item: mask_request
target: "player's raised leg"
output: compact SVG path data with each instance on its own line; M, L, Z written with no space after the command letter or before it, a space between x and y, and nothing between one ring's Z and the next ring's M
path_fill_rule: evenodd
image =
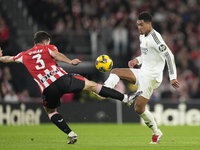
M116 68L112 70L107 80L104 82L104 86L107 87L111 88L115 88L115 87L118 83L121 80L119 79L135 84L136 82L136 77L135 75L130 69L126 68ZM137 97L141 95L142 93L142 91L138 91L131 95L129 95L129 99L127 100L122 101L129 106L133 103L133 101L137 99Z
M126 81L127 81L134 84L136 83L136 78L132 71L130 69L126 68L116 68L112 70L107 80L104 82L104 86L108 87L113 88L117 85L120 79Z

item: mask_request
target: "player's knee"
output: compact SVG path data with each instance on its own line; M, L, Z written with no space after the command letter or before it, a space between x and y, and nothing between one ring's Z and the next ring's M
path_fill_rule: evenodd
M135 112L140 115L141 114L145 111L145 107L141 105L135 104L134 107Z
M119 75L119 68L114 68L116 69L112 69L111 72L112 73L118 75Z
M48 115L56 111L56 109L52 109L45 107L44 108L44 109Z
M134 109L137 114L139 110L139 107L136 105L134 105Z
M56 114L58 114L58 113L55 109L54 111L48 114L49 119L51 120L51 117Z

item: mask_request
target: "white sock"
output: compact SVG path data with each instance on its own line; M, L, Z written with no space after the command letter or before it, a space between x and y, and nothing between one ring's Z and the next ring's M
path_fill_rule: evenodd
M141 117L142 117L146 125L151 129L153 134L157 132L156 131L158 130L158 128L154 118L152 114L149 110L146 109L140 116Z
M126 94L124 94L124 100L123 98L122 102L127 102L128 98L128 95Z
M106 81L104 82L104 86L114 89L112 88L116 88L115 87L118 83L120 80L120 78L115 74L111 73Z
M73 131L72 131L67 135L72 136L75 134Z

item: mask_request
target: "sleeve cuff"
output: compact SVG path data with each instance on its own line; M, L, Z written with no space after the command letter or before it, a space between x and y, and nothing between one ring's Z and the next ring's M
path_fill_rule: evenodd
M137 65L138 65L142 64L142 60L141 56L135 58L139 61L138 62Z

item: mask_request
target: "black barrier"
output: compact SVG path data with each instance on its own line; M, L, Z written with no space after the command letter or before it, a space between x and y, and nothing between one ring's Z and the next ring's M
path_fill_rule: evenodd
M117 122L117 113L118 109L115 102L112 102L92 102L82 103L76 102L68 103L64 103L58 108L58 112L64 117L67 122ZM153 114L155 118L158 125L200 125L200 103L191 102L189 103L162 103L148 103L147 107ZM6 124L9 125L36 125L42 123L50 122L46 113L45 112L41 103L19 103L15 104L11 103L0 103L0 125ZM122 104L122 122L142 122L139 116L135 112L133 106L129 107Z

